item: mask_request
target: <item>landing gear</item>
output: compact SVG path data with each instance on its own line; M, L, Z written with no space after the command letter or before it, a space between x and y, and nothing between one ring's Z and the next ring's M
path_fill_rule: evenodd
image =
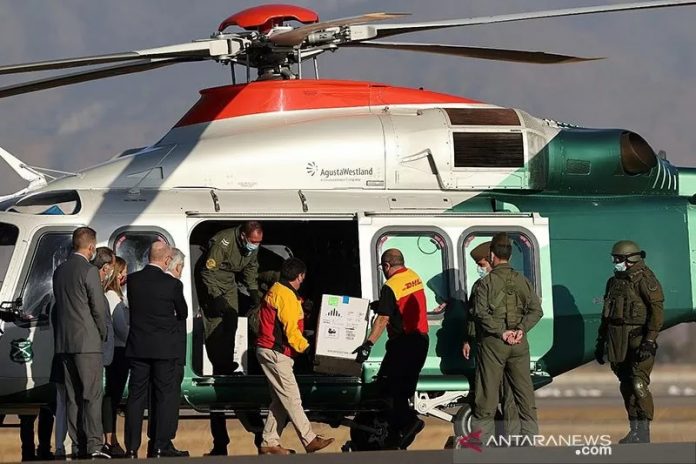
M388 424L386 412L359 412L352 421L358 426L352 426L350 430L350 451L362 451L381 450L385 448L385 444L388 433Z
M473 410L470 404L464 402L455 415L453 419L453 425L455 437L460 437L468 435L472 432L472 426Z

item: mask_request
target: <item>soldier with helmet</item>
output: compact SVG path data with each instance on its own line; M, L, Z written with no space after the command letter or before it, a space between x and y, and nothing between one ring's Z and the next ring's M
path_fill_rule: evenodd
M595 353L595 358L599 364L604 364L605 349L612 368L620 383L620 389L628 415L631 431L618 443L650 443L650 422L653 418L654 408L653 399L648 387L657 349L656 339L663 323L663 308L664 296L662 288L657 278L644 261L646 255L634 241L623 240L614 244L611 253L614 265L614 276L608 280L604 298L604 304Z

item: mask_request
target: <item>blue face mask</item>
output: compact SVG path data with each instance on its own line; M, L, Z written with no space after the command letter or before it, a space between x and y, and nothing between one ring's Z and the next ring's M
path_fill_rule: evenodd
M615 263L614 265L615 271L620 272L624 272L628 269L627 268L626 262L621 262L619 263Z
M486 268L479 266L477 266L477 270L478 274L480 277L481 278L485 277L489 272Z
M245 247L247 251L252 252L256 250L259 246L258 244L254 244L247 241L245 241Z

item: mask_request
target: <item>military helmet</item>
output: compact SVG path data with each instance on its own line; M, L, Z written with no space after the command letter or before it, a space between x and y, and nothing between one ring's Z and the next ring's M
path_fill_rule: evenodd
M490 255L490 251L491 241L487 241L480 244L473 249L470 253L471 258L477 263L483 259L488 259Z
M618 258L635 264L645 258L645 252L641 250L637 243L629 240L622 240L615 243L612 248L611 254L615 259Z

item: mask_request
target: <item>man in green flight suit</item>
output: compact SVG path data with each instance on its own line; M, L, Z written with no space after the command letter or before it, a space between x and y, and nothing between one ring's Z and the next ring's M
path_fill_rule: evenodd
M211 240L204 267L200 275L208 297L203 312L206 351L213 367L213 375L232 375L238 366L233 360L235 339L239 317L238 275L248 291L252 308L260 303L258 279L258 248L263 238L262 225L256 221L248 221L234 228L223 230L214 235ZM213 438L213 448L209 455L227 455L227 446L229 442L224 413L211 413L210 419Z
M490 273L481 279L474 295L474 313L481 335L475 381L475 401L472 430L481 432L480 441L486 445L494 430L494 414L499 401L500 388L503 377L509 382L520 418L520 435L530 439L538 433L538 426L534 394L530 371L530 354L527 334L543 316L540 300L528 279L513 269L508 262L512 252L512 245L506 233L498 233L491 240L489 260L493 267Z
M483 277L485 277L492 269L489 259L491 242L487 241L478 245L470 252L470 256L477 265L477 271L480 278L473 284L471 289L468 307L467 322L467 329L462 351L464 358L468 360L471 355L471 348L473 344L478 344L481 339L481 333L475 321L474 308L474 300L473 296ZM501 394L501 405L503 420L503 429L505 436L520 435L520 426L519 413L516 406L510 384L504 376L503 377L500 394Z
M644 262L645 254L634 241L623 240L614 244L611 252L615 269L614 275L607 282L604 300L604 305L595 353L597 363L604 364L605 347L612 368L620 383L620 389L627 412L631 431L618 443L650 443L650 422L653 418L654 408L653 399L648 387L657 349L656 339L663 323L663 312L664 294L661 286L655 275Z

